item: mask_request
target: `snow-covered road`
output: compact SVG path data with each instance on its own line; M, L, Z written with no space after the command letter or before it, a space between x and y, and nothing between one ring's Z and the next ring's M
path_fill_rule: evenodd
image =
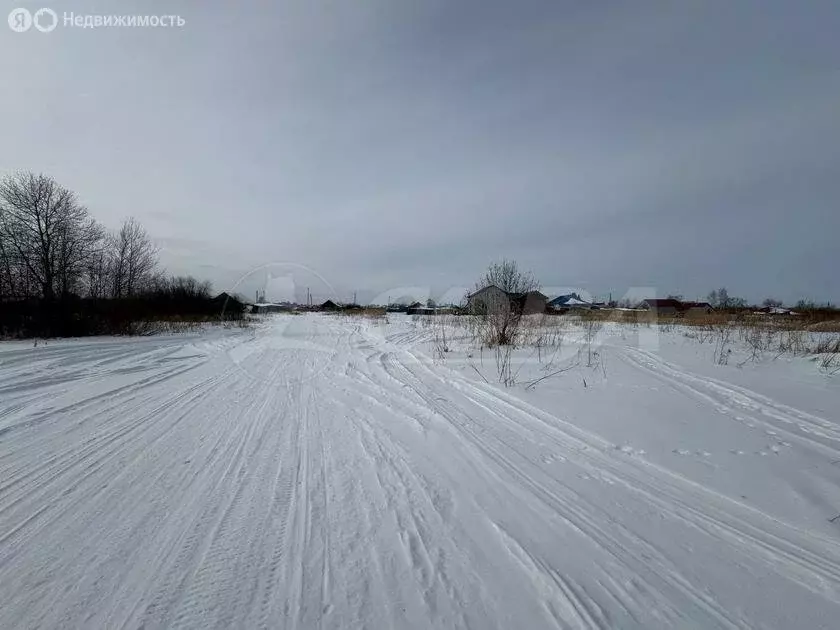
M97 339L0 346L0 628L570 628L837 628L840 618L840 535L781 519L645 457L619 449L592 429L554 412L525 401L522 396L435 362L413 343L411 331L390 332L352 319L314 315L275 317L255 330L134 339ZM804 411L778 405L744 389L692 377L640 350L621 355L642 377L688 390L686 408L721 406L722 393L763 405L768 422L790 418L807 429L816 449L837 452L840 427Z

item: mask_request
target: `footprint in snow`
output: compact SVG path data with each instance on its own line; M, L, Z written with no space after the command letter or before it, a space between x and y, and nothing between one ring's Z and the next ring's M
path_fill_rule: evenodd
M565 457L559 455L555 455L547 454L541 456L541 460L546 464L557 462L561 463L566 461Z
M712 454L710 452L703 450L697 450L693 452L687 449L674 449L672 452L678 455L683 456L689 456L693 454L702 457L711 457Z
M626 454L633 455L645 455L646 451L642 449L635 449L629 445L615 445L614 449Z

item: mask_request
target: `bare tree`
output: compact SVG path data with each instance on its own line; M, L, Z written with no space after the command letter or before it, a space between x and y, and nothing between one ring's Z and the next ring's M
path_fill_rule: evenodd
M540 289L540 284L530 271L521 271L515 261L506 259L500 262L491 264L476 285L476 291L490 286L494 286L509 294L522 294Z
M708 302L713 306L720 308L726 308L729 304L728 290L724 287L717 290L713 290L707 297Z
M105 242L105 232L101 225L88 216L71 226L64 225L58 232L58 285L57 289L61 295L67 295L71 293L79 293L83 291L85 277L92 259L95 255L103 250Z
M111 270L112 274L112 297L118 298L135 296L149 282L157 264L158 249L152 242L145 230L137 220L132 217L124 222L118 234L111 239L110 248L112 252Z
M83 270L84 261L89 254L91 245L97 238L98 228L73 192L61 186L48 175L21 172L5 177L0 183L0 238L6 281L17 282L19 286L35 283L41 296L48 301L54 299L57 293L68 291L75 287Z
M111 287L112 267L112 261L108 247L110 239L105 237L97 250L88 259L85 271L88 296L95 299L105 298L109 296Z
M707 300L711 305L721 309L730 308L742 308L746 306L746 300L743 298L730 296L726 287L721 288L708 294Z
M523 311L530 292L539 290L540 286L532 273L520 270L516 262L511 260L491 264L477 283L470 306L473 314L478 316L483 342L489 345L503 346L516 344Z
M27 296L32 293L31 282L27 282L27 276L20 262L20 258L14 250L13 244L9 242L0 228L0 299L18 298ZM0 224L2 224L2 217L0 217ZM2 213L2 207L0 207L0 213Z

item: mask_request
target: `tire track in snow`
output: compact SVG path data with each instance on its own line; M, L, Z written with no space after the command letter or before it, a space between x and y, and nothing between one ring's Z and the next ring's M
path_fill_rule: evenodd
M225 340L210 347L200 369L59 413L41 424L6 435L24 450L0 460L16 477L40 470L0 496L16 497L23 487L49 486L0 513L0 554L15 552L0 568L0 626L55 627L449 627L671 627L675 626L744 627L773 621L776 608L760 601L752 610L771 615L752 622L741 614L735 579L777 578L790 584L792 605L822 604L799 612L813 626L835 598L840 556L837 543L790 527L637 458L616 452L609 443L496 388L483 385L397 346L417 341L409 335L394 337L334 318L323 318L314 330L301 324L300 335L333 340L338 356L323 373L306 348L280 349L282 334L250 359L249 369L261 372L259 382L230 367ZM729 574L680 554L679 535L686 533L702 552L719 548ZM670 547L646 529L661 519ZM61 425L75 414L83 414L88 428ZM39 408L33 403L8 416L14 420ZM49 458L57 478L40 477ZM95 351L85 350L86 362L95 361ZM592 473L585 482L574 471ZM734 589L727 602L720 590ZM724 575L724 584L706 581ZM72 370L72 351L64 358Z
M543 562L540 558L532 554L498 523L492 523L508 552L513 556L534 583L536 589L542 593L546 610L558 629L570 626L590 630L605 630L612 627L611 620L595 599L589 596L581 586L562 576L557 570Z
M232 436L219 461L228 461L215 481L202 483L195 495L194 504L185 514L198 514L195 518L188 522L186 538L175 542L180 551L171 559L162 582L155 587L156 594L141 615L140 625L153 627L193 625L197 619L202 620L208 611L207 599L215 594L213 588L214 582L225 570L224 557L219 556L218 537L224 535L230 518L237 504L241 500L244 487L241 482L247 461L247 446L255 431L255 423L252 418L246 427L239 427L239 433Z
M517 430L521 425L496 410L500 405L519 414L526 420L540 419L543 426L551 427L555 430L541 435L552 439L558 446L569 448L568 439L573 440L573 456L589 461L594 468L614 482L623 485L663 511L734 547L747 542L758 556L772 568L788 578L793 573L799 583L816 593L840 604L840 546L837 542L781 522L760 511L735 501L649 462L632 458L616 459L617 455L609 443L594 435L587 435L575 427L571 435L563 430L570 425L494 388L472 383L453 373L462 382L462 386L490 402L482 407ZM421 361L412 364L421 366L437 379L442 378ZM832 558L822 558L827 548L833 550Z
M671 515L736 548L746 541L763 561L785 578L792 579L813 592L839 603L840 565L836 553L833 560L823 560L818 553L811 552L815 537L776 520L648 463L639 464L631 460L617 462L612 447L600 438L591 440L574 437L571 445L563 439L556 441L566 450L570 459L583 457L595 468ZM393 355L388 355L390 361L406 372L405 381L412 384L412 389L441 415L451 421L466 437L512 477L517 479L535 495L567 519L569 525L610 553L631 571L645 576L644 565L658 566L656 574L644 578L650 588L667 591L672 586L726 627L743 627L743 621L733 618L706 593L691 584L665 555L578 494L563 498L564 494L556 495L558 480L543 475L538 482L526 472L530 466L539 470L540 464L520 452L523 461L513 462L491 443L500 438L483 423L480 427L449 397L449 409L415 376L405 362L398 362ZM524 421L533 418L537 409L525 409L526 403L513 404L510 397L489 386L485 388L465 380L455 372L443 376L413 356L410 364L425 370L432 379L445 383L453 379L491 399L494 404L482 406L485 411L492 411L496 403L503 401L509 409L518 409ZM754 522L750 522L721 507L737 507L746 511ZM679 496L688 490L702 508L695 508ZM610 522L620 537L601 527L600 522ZM516 445L502 441L505 451L517 453ZM517 423L497 412L497 417L515 428ZM818 539L820 549L826 544L838 548L834 541ZM771 533L757 523L770 525L781 533ZM657 498L662 492L668 497L667 502ZM656 483L664 478L670 482L666 485ZM644 557L638 554L634 549L644 549ZM662 582L661 576L668 576L667 584ZM643 468L629 474L637 465ZM585 512L577 506L588 506ZM562 423L555 418L552 423Z
M219 381L221 377L214 377L206 381L202 381L170 397L138 418L132 418L130 413L125 415L128 419L124 424L105 430L101 435L97 432L93 437L87 440L81 449L71 448L46 460L40 465L18 476L13 476L0 487L0 513L6 512L22 501L35 501L52 490L52 484L58 481L74 486L79 485L85 478L122 453L126 447L130 448L129 440L138 440L141 434L148 433L162 423L165 424L163 436L177 425L169 422L168 412L188 407L200 398ZM66 475L81 472L80 476L70 480ZM23 487L15 493L11 491L22 482Z
M700 377L664 361L651 352L633 348L626 348L619 356L627 363L636 368L650 374L692 397L712 406L719 412L745 424L745 416L774 430L782 432L791 439L831 456L840 452L840 426L823 418L780 403L748 389L708 377Z

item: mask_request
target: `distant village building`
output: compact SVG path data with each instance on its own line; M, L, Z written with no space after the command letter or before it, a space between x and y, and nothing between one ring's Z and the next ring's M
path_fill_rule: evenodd
M295 305L288 303L279 303L261 302L253 305L251 311L254 314L267 314L291 312L291 311L295 310Z
M649 311L659 316L676 316L680 310L682 305L680 301L672 298L650 298L643 301L640 306L641 308Z
M789 309L782 307L777 307L766 307L759 309L758 314L769 315L780 315L795 316L799 314L791 309Z
M418 303L415 305L410 305L405 312L409 315L432 315L437 314L438 310L436 307L423 306Z
M336 311L341 310L340 306L331 300L328 299L320 305L319 310L324 311L332 312Z
M578 293L571 293L569 294L561 295L554 298L550 301L548 303L549 308L558 311L562 311L575 309L588 310L599 307L593 303L582 299Z
M647 310L659 316L685 316L692 317L712 313L715 309L707 302L682 301L674 298L650 298L645 300L640 304L640 308Z
M714 312L714 308L709 302L683 302L683 314L687 317L706 315Z
M213 298L213 303L217 306L222 317L228 319L232 318L234 319L239 317L246 309L245 304L235 297L226 292L222 292Z
M507 292L494 285L489 285L468 296L467 302L468 310L472 313L488 312L498 308L507 308L525 314L545 313L546 309L548 298L539 291L531 291L523 293L517 293Z

